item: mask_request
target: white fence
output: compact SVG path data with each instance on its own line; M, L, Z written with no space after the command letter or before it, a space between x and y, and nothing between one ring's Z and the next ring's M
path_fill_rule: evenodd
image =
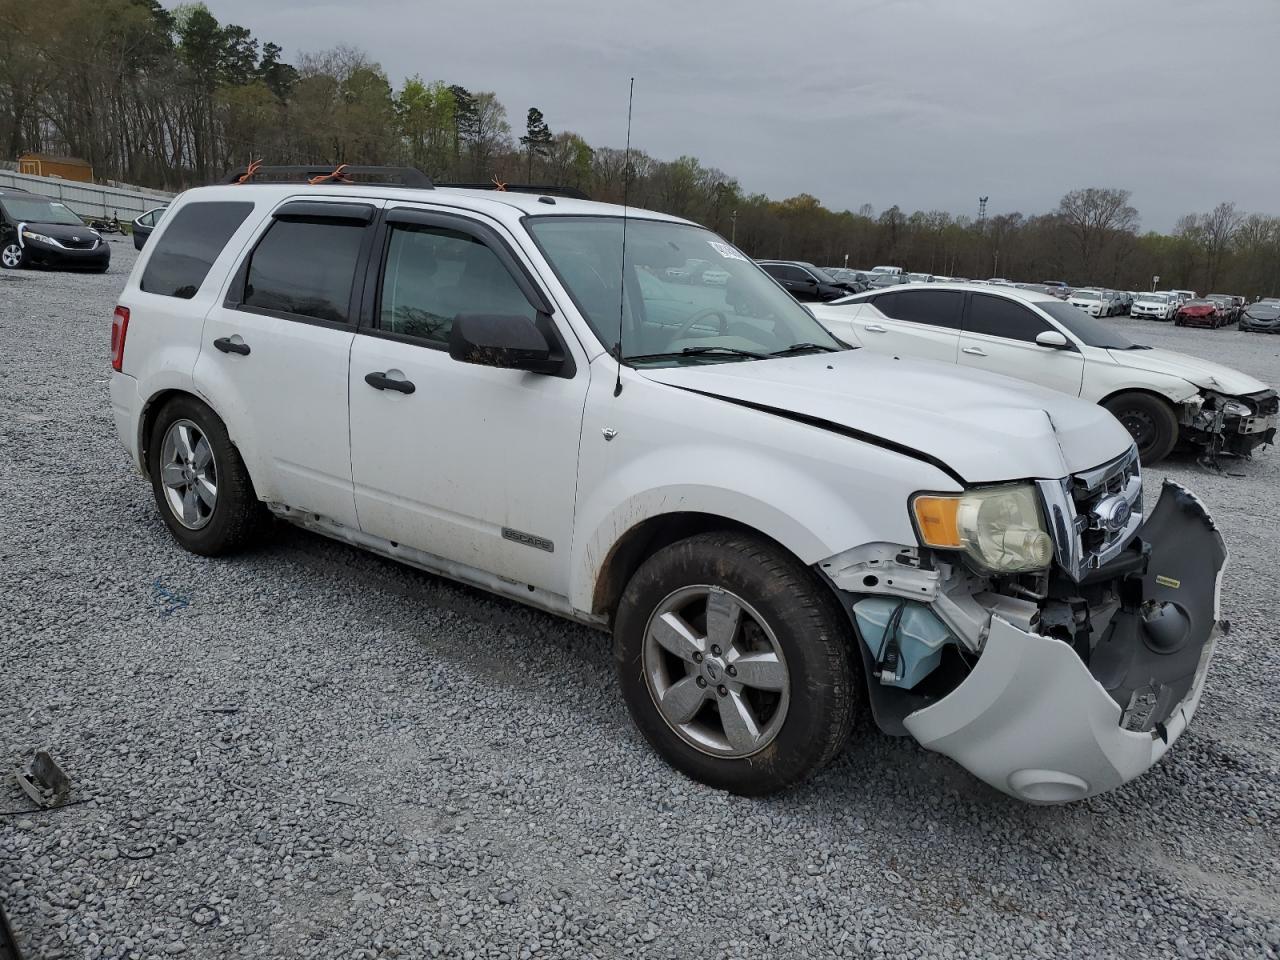
M18 173L0 168L0 186L15 187L62 202L78 215L109 218L116 215L121 221L132 220L145 211L168 202L175 194L132 187L114 187Z

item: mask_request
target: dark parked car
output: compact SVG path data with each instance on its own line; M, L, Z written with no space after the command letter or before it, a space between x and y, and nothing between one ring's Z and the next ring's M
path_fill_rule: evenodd
M1210 293L1205 295L1205 299L1215 302L1219 305L1219 314L1224 318L1224 322L1228 323L1233 322L1237 319L1240 306L1237 302L1237 298L1232 295Z
M83 220L63 204L32 193L0 187L0 268L15 269L29 265L64 266L106 272L110 261L110 248L97 232L84 224Z
M1176 326L1199 326L1217 328L1225 323L1225 319L1219 311L1219 306L1217 302L1206 299L1194 299L1186 302L1180 307L1175 315L1174 322Z
M776 280L798 300L806 302L826 302L860 292L853 284L836 280L820 268L807 262L789 261L759 261L760 267Z
M1239 329L1243 331L1249 331L1271 333L1280 333L1280 302L1259 301L1245 307L1240 318Z
M136 250L141 250L167 207L161 206L147 211L132 221L133 242Z

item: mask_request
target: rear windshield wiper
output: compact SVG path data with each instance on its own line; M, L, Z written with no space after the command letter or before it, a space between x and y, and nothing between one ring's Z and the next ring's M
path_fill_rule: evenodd
M833 352L840 352L840 348L828 345L819 344L811 342L799 342L781 350L775 351L769 354L771 356L779 356L810 351Z

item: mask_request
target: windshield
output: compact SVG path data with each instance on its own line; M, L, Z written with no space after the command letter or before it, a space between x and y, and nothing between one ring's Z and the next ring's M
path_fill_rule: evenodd
M1133 342L1104 321L1092 317L1069 304L1059 301L1040 302L1035 305L1048 314L1084 344L1098 348L1124 350L1147 348Z
M83 221L62 203L37 197L21 198L6 196L1 205L12 220L22 222L84 226Z
M1071 295L1071 299L1082 300L1100 300L1101 296L1099 292L1091 290L1078 290Z
M627 220L625 272L620 264L623 218L546 216L526 219L531 234L606 350L613 350L621 334L623 359L636 364L661 365L739 361L790 352L846 349L814 317L744 254L709 231L692 225L643 219ZM706 258L714 265L714 277L674 278L668 269ZM625 296L619 293L625 273Z
M829 273L818 267L810 263L797 261L798 264L806 269L816 277L820 282L827 283L833 283L834 279Z
M1261 302L1253 304L1247 307L1245 311L1250 317L1257 319L1275 319L1280 318L1280 303Z
M1152 302L1163 303L1167 302L1167 298L1164 294L1154 293L1141 293L1137 295L1136 299L1143 302Z

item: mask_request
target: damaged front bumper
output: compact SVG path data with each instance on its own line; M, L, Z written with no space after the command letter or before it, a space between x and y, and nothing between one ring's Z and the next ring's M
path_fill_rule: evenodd
M1224 541L1201 504L1187 489L1167 481L1159 501L1133 545L1139 557L1121 558L1128 570L1117 585L1120 604L1090 650L1083 652L1066 640L1021 628L994 614L980 657L969 674L948 695L904 717L904 726L924 747L949 756L994 787L1026 801L1048 803L1076 800L1117 787L1149 769L1181 734L1197 708L1220 629L1218 599L1226 555Z
M1280 413L1280 400L1274 390L1241 396L1229 396L1208 390L1193 403L1185 405L1181 421L1181 429L1183 438L1196 445L1207 448L1212 454L1225 453L1246 457L1259 447L1274 442Z

